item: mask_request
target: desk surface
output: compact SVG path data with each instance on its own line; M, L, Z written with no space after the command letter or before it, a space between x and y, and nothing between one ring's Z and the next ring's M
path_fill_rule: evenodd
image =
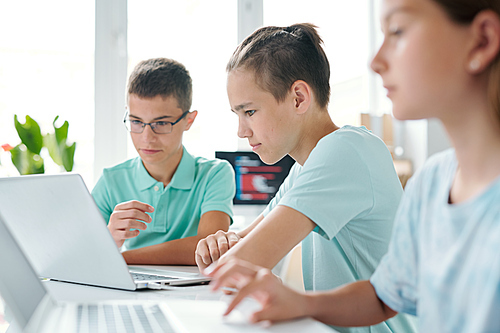
M184 287L175 287L171 290L153 290L149 289L134 291L126 291L114 289L89 286L53 281L45 281L44 284L54 298L59 301L66 302L90 302L108 300L147 300L154 301L187 300L220 301L228 302L231 297L219 292L214 293L209 290L209 286L205 285ZM304 319L300 321L288 324L295 331L311 332L327 328L328 327L310 319ZM158 269L164 269L169 270L173 269L188 272L198 272L197 266L143 266ZM0 305L0 333L5 332L8 327L8 323L2 322L3 314L2 308ZM283 327L276 327L270 326L270 332L277 331L283 332ZM302 329L297 330L298 326Z

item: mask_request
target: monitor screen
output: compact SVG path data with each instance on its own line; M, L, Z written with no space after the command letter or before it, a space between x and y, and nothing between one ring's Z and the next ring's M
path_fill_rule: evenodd
M256 153L247 151L243 152L216 152L216 158L225 159L232 165L235 172L236 192L233 202L235 204L267 204L274 197L280 186L289 173L290 169L295 162L292 158L287 155L274 165L270 165L264 164Z

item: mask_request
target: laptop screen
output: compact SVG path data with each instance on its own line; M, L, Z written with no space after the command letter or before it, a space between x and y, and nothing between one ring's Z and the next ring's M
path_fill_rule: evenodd
M0 215L0 294L6 303L6 313L11 312L17 323L21 328L25 327L32 316L38 305L46 294L46 290L37 276L24 254L19 247Z

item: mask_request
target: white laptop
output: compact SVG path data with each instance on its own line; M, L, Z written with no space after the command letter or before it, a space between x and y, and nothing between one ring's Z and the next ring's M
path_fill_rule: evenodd
M265 327L249 324L246 319L247 315L238 310L226 321L220 316L228 305L221 301L174 300L165 302L139 301L103 301L92 303L56 302L39 279L28 260L0 216L0 294L6 304L6 316L10 322L9 333L22 332L78 333L105 332L210 332L225 333L248 332L333 332L328 327L310 319L306 319Z
M165 285L181 285L207 282L208 278L198 273L144 269L137 267L128 267L114 241L99 210L80 175L76 174L60 174L58 175L40 175L0 178L0 210L7 225L37 272L42 277L61 281L128 290L151 288L157 289Z

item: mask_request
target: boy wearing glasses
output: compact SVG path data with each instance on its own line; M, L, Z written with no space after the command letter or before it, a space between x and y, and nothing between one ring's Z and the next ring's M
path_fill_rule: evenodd
M197 111L189 111L192 100L192 83L190 75L183 65L171 59L158 58L142 61L136 66L129 78L127 98L128 102L124 122L139 156L104 170L92 193L97 205L108 224L108 228L118 247L122 247L122 254L128 264L158 264L195 265L194 251L199 240L220 230L227 231L231 222L232 202L235 192L234 173L229 163L218 159L211 160L191 156L182 145L182 134L189 129L197 116Z

